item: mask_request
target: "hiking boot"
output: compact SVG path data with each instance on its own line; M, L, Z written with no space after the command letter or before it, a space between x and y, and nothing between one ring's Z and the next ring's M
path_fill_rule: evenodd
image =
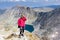
M18 38L21 38L21 35L19 35Z
M21 36L24 36L22 33Z

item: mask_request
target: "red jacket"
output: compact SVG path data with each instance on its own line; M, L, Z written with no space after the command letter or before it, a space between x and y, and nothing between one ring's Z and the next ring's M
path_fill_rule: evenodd
M26 17L21 17L23 18L19 18L18 21L18 26L22 27L26 27L25 26Z

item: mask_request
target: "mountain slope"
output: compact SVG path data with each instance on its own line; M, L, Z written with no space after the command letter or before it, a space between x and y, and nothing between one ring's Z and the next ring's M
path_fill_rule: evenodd
M54 8L46 7L40 7L42 8L36 7L38 8L33 8L33 10L35 10L37 12L48 12L54 10Z
M28 19L26 23L27 24L32 24L34 28L34 32L32 32L41 37L42 35L46 37L47 35L50 39L50 35L54 34L56 31L59 33L60 33L60 29L59 31L60 27L60 8L59 8L52 10L44 12L40 12L36 11L35 13L35 10L28 7L19 6L15 6L11 8L6 10L4 14L0 16L1 18L0 19L0 26L3 27L1 25L5 25L3 26L7 29L8 27L8 30L12 28L15 28L16 27L17 29L17 19L21 16L19 15L24 14L27 18ZM59 35L57 33L58 36L57 36L59 40ZM54 37L54 40L57 40L57 38L55 39ZM16 31L14 29L12 30ZM59 29L57 30L55 29ZM3 18L3 16L4 16L4 17ZM53 31L53 29L54 29L54 30Z
M3 21L0 22L2 25L4 20L6 22L4 23L7 24L5 23L9 24L17 24L17 21L21 14L24 14L27 18L28 19L26 23L30 24L29 23L31 24L36 18L36 15L35 10L34 12L31 8L27 7L19 6L15 6L11 8L6 10L6 11L2 16L1 14L1 19L0 20L3 20ZM3 16L4 16L4 17L3 18ZM16 22L15 23L15 21L16 21Z
M55 8L60 8L60 5L50 5L52 6L48 6L46 7Z
M6 10L7 9L0 9L0 15L4 13Z
M36 21L33 23L36 28L35 29L35 33L38 35L43 35L47 36L52 39L54 40L60 40L59 39L60 30L59 32L60 28L60 8L58 8L54 10L49 12L40 12L38 17ZM58 35L54 37L54 39L52 37L52 35ZM56 32L59 33L59 34L56 34ZM38 28L38 29L37 30L37 28ZM56 38L55 39L55 37L56 37Z

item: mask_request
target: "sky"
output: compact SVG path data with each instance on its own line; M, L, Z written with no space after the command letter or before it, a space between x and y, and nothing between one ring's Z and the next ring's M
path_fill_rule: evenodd
M31 7L40 7L52 5L60 5L60 0L0 0L0 8L6 8L11 7L17 5L19 5Z

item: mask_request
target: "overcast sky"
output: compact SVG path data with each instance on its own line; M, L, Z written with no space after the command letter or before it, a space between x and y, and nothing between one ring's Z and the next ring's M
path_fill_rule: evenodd
M59 2L60 0L0 0L0 2L11 2L9 1L14 2L22 1L27 2Z
M20 5L32 7L39 7L43 6L56 5L60 5L60 0L0 0L0 8L4 8L12 6L19 4Z

